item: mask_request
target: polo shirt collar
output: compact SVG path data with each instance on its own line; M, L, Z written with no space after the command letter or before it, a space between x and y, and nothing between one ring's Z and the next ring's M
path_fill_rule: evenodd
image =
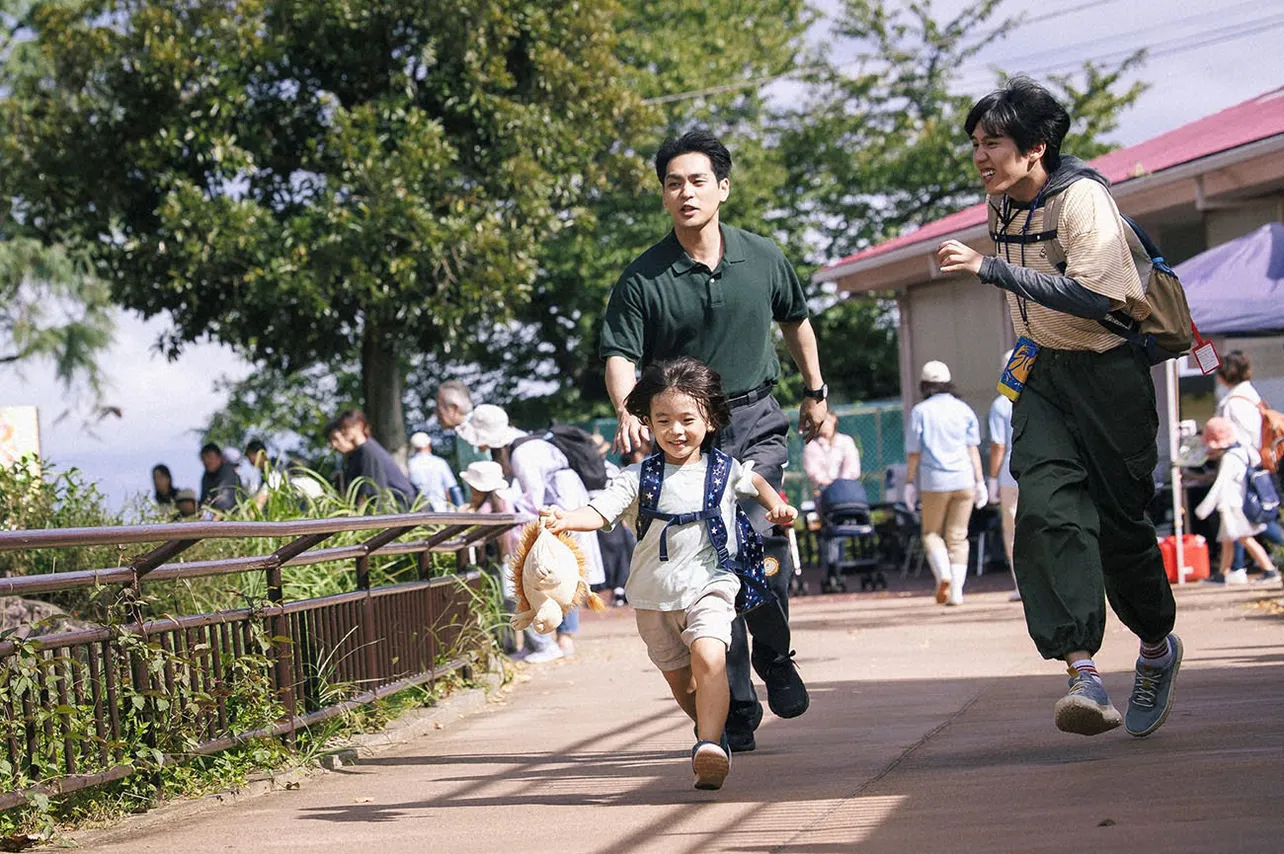
M720 223L720 229L723 241L723 262L730 264L740 263L746 260L746 248L739 232ZM675 275L686 275L698 265L684 249L676 236L676 232L671 230L665 240L673 256L670 267Z

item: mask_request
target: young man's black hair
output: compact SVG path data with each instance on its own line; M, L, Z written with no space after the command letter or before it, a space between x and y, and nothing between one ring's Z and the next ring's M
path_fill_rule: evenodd
M199 453L202 455L210 453L222 456L222 452L220 446L211 442L202 446Z
M657 175L661 183L665 180L668 164L674 158L684 154L695 153L705 154L710 159L716 180L720 182L728 178L730 173L732 164L730 152L712 133L702 129L689 131L680 137L667 139L661 146L656 155L655 164Z
M1009 80L1002 88L994 91L977 102L970 111L963 127L970 138L979 124L990 135L1011 137L1023 155L1042 142L1048 147L1042 159L1045 169L1052 173L1060 164L1061 146L1070 126L1069 114L1049 91L1027 77L1019 76Z
M252 458L257 453L261 451L266 451L266 446L260 439L253 439L246 444L244 451L247 458Z

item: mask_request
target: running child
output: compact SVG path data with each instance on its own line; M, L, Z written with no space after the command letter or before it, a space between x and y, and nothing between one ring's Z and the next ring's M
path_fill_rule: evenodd
M1239 543L1264 572L1274 572L1274 565L1264 548L1254 537L1266 529L1266 524L1253 524L1244 512L1248 476L1262 461L1256 449L1242 445L1237 441L1235 427L1231 420L1221 417L1212 417L1206 422L1202 437L1210 459L1218 462L1216 479L1205 498L1195 510L1197 518L1205 519L1215 510L1219 511L1220 572L1228 584L1248 582L1245 569L1231 570L1234 543Z
M721 563L706 520L668 519L670 514L696 514L705 508L706 478L716 431L730 423L730 413L719 375L701 362L686 357L648 366L626 400L627 411L648 425L663 456L663 480L653 508L662 515L639 536L626 589L627 600L635 608L637 628L653 663L661 670L677 703L695 723L697 741L691 754L696 789L720 789L730 767L730 752L724 733L730 699L726 662L740 583L736 573ZM626 467L588 506L572 511L545 507L540 513L545 524L552 532L600 530L638 512L643 463ZM719 506L724 529L734 541L737 497L756 498L773 524L791 525L798 511L780 499L763 477L753 472L753 464L731 460ZM726 551L734 556L736 543L728 541Z

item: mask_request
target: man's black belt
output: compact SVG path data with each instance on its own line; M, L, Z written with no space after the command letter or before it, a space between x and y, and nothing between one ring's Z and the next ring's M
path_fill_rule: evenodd
M750 405L770 396L776 383L773 379L765 382L761 385L745 393L729 398L728 403L729 408L734 409Z

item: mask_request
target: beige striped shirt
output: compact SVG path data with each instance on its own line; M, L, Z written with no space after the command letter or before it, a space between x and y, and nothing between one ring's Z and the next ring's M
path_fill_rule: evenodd
M1049 224L1058 230L1057 242L1064 248L1067 267L1063 274L1048 260L1046 243L1032 244L1023 248L1015 245L999 245L995 254L1011 263L1049 274L1069 276L1085 288L1111 299L1113 309L1123 307L1139 320L1150 313L1124 231L1126 227L1108 190L1094 179L1082 178L1063 191L1059 224ZM1124 339L1105 330L1098 322L1056 311L1007 292L1007 298L1015 333L1031 338L1039 346L1055 349L1105 352L1119 345ZM1002 233L1016 235L1044 232L1044 207L1032 211L1008 204L1008 223L1000 217L998 227ZM1002 196L989 200L1004 211Z

